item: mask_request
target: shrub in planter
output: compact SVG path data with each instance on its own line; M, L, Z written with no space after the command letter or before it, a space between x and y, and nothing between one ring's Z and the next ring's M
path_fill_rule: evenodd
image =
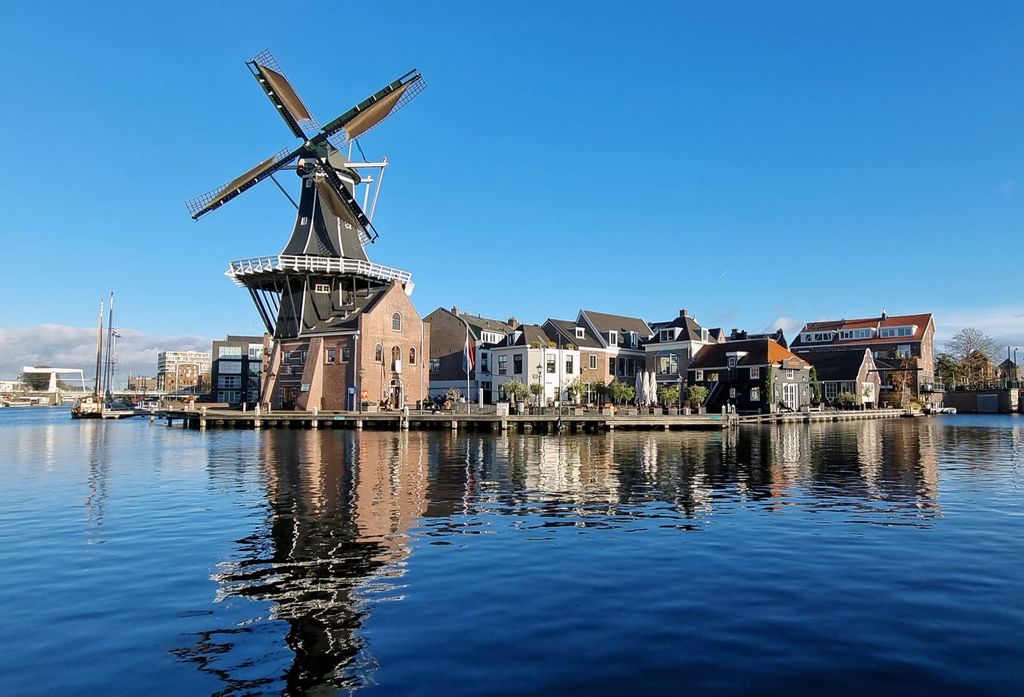
M690 386L689 391L689 399L692 407L695 408L702 406L704 401L708 398L708 389L700 385Z
M844 391L837 396L836 401L841 409L851 409L857 406L858 399L854 394Z
M675 385L669 385L658 388L658 398L660 403L665 406L671 408L677 407L679 402L679 387Z

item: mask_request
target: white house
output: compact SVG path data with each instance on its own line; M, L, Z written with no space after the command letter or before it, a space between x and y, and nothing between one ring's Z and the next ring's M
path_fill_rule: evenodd
M570 400L565 387L580 377L580 350L573 345L571 349L558 341L559 337L549 335L539 325L520 325L507 335L503 343L490 347L488 356L495 401L502 396L502 386L509 381L516 380L526 385L543 384L543 404L551 404Z

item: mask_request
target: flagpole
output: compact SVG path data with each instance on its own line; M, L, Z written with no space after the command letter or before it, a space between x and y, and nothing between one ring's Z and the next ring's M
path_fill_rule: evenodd
M472 350L470 346L470 335L468 323L466 323L467 333L465 362L467 386L466 400L467 406L467 415L471 414L471 404L470 375L472 356Z

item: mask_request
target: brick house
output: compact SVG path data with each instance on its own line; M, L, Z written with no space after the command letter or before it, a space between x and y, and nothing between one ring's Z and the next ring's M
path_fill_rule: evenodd
M871 351L881 375L880 405L898 405L902 398L893 377L907 375L910 394L927 402L939 401L942 388L935 384L934 363L934 345L935 323L931 313L908 315L889 315L883 311L879 317L820 321L806 324L792 342L791 348L794 353L805 357L811 353L867 349Z
M679 384L684 381L690 362L703 347L725 341L721 328L703 328L686 309L682 309L676 318L667 321L650 323L654 335L643 344L646 357L646 370L654 372L659 385Z
M430 327L430 351L429 396L434 397L443 396L450 388L457 388L462 393L466 393L467 383L463 354L468 327L469 336L475 348L476 364L469 374L469 394L467 398L472 402L492 403L496 398L489 347L503 342L517 323L514 317L505 322L467 313L456 307L449 309L439 307L423 319Z
M275 409L322 410L356 410L364 403L395 408L415 405L427 397L427 373L425 356L429 355L430 336L429 325L423 323L403 287L397 281L370 292L358 311L345 321L335 324L329 333L281 340L271 358L262 390L264 403Z
M597 355L598 368L592 370L592 374L605 384L617 379L632 382L638 371L645 370L646 360L643 344L654 334L652 328L641 318L623 316L587 310L580 310L575 325L587 329L596 340L597 346L589 351ZM588 352L587 365L591 364ZM602 369L602 364L607 366L607 370Z

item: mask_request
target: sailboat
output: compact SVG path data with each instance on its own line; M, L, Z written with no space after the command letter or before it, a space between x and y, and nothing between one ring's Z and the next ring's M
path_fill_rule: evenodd
M135 416L134 410L128 407L121 407L112 403L110 386L113 380L113 366L112 345L114 336L113 323L113 307L114 295L112 291L110 298L106 362L103 358L103 320L104 302L100 300L97 341L96 372L93 393L75 402L71 410L72 419L83 419L94 418L117 419Z

